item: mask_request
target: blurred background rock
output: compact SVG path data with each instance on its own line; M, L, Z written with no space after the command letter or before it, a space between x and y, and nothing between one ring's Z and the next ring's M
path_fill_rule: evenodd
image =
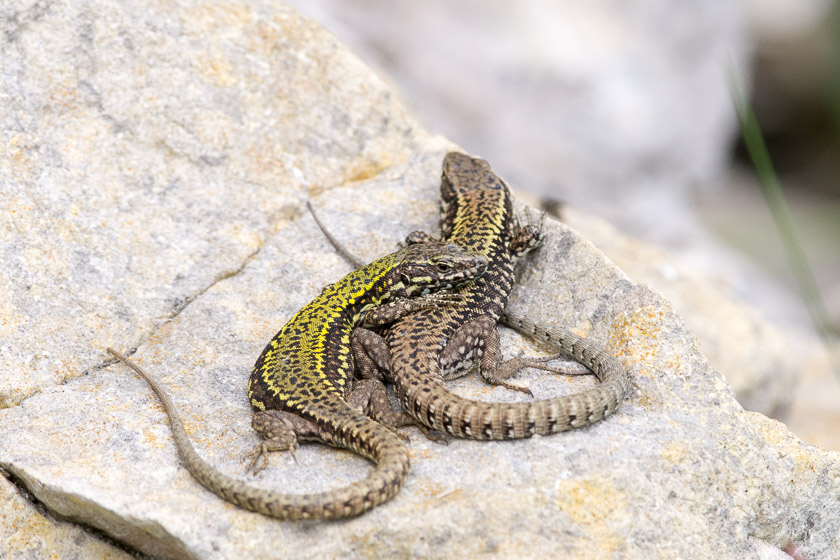
M585 234L596 236L599 226L563 210L568 207L602 218L628 235L665 248L675 265L705 277L719 291L754 306L772 324L792 338L812 344L790 344L800 374L795 394L768 413L785 421L804 440L840 451L840 387L820 349L767 207L741 143L731 99L730 74L749 94L833 324L840 321L840 2L827 0L712 0L689 3L666 0L638 0L631 3L602 0L580 4L532 0L522 2L482 1L400 3L372 0L292 0L291 5L325 25L396 86L426 126L489 160L525 199L542 204ZM633 278L633 263L620 264Z

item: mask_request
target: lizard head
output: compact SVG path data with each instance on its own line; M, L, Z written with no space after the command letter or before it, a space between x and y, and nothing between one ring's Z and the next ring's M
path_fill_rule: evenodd
M414 297L441 290L446 290L475 279L484 273L488 264L488 259L482 255L471 253L454 244L434 243L414 243L403 249L405 254L399 267L399 278L393 289L403 297Z

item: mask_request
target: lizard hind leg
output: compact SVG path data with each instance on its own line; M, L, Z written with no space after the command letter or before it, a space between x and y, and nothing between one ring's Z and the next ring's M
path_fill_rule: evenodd
M362 379L354 381L352 390L347 400L351 407L358 411L366 414L377 421L392 429L403 426L414 424L414 419L404 413L394 412L384 384L379 379Z
M324 432L315 424L294 414L278 410L268 410L255 413L252 417L252 427L265 439L250 452L243 456L243 460L250 459L246 472L250 472L255 475L267 467L267 457L269 453L288 450L293 458L295 449L299 441L312 440L324 441Z
M432 433L426 426L405 412L394 412L383 381L390 377L390 355L386 344L382 337L372 331L358 326L354 331L351 340L358 379L354 380L352 388L345 397L349 404L355 409L366 414L395 432L398 436L407 441L409 438L395 428L412 425L418 427L429 440L436 441L445 441L446 435Z
M391 380L390 371L390 357L386 343L380 335L368 329L361 327L356 327L351 337L351 347L356 369L357 376L362 379Z
M546 363L564 356L559 354L543 357L523 357L522 355L503 361L499 335L495 322L487 316L482 316L463 325L451 338L441 354L441 364L445 379L450 380L466 374L478 364L482 376L489 384L498 385L533 396L527 387L508 381L511 376L522 369L531 368L566 375L579 375L592 373L586 367L574 362L568 362L561 366L553 366Z

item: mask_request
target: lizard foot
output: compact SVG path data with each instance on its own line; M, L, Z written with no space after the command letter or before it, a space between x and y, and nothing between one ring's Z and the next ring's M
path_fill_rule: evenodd
M558 354L542 357L524 357L521 351L518 356L504 362L485 378L489 383L501 385L509 389L519 391L534 396L527 387L506 381L508 378L521 369L532 368L553 373L565 375L583 375L593 373L579 362L567 361L561 366L551 366L548 362L562 358L563 354Z
M268 466L267 455L272 452L279 451L288 450L296 462L295 451L297 444L295 434L290 434L293 441L290 445L285 442L280 443L279 447L274 440L267 440L260 443L250 452L242 456L242 461L250 459L248 466L246 468L246 472L250 472L252 475L256 475Z
M255 475L268 466L267 456L269 453L288 450L296 461L294 453L298 443L298 434L307 434L308 422L291 414L275 410L256 412L252 417L252 427L264 437L264 441L259 444L250 452L244 455L242 460L251 459L245 472L250 472Z
M445 433L434 430L423 424L418 421L415 424L418 429L422 432L425 437L429 440L437 443L441 443L445 445L449 445L449 437Z

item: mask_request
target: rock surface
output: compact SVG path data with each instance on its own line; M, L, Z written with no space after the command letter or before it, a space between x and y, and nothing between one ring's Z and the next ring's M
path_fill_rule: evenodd
M16 374L0 376L0 407L14 405L31 395L102 365L102 348L119 340L131 346L219 279L236 272L263 242L301 211L303 201L324 188L373 175L416 152L422 134L385 86L319 26L270 1L224 6L189 2L163 14L144 1L87 3L17 3L3 7L2 81L0 173L0 259L5 269L0 282L0 361Z
M356 519L330 523L283 523L238 509L205 490L180 466L162 410L145 384L123 366L108 363L101 348L109 344L137 350L134 357L168 386L201 455L224 472L247 479L239 458L257 443L244 390L251 366L266 342L293 313L349 268L324 240L302 205L311 196L330 227L354 252L369 258L392 249L409 230L435 228L440 161L452 145L419 129L383 84L329 35L291 11L268 3L235 4L222 9L185 3L165 14L142 2L74 6L18 3L4 12L4 104L0 177L3 183L2 274L3 408L0 412L0 464L55 513L93 527L146 554L169 558L475 556L601 558L737 557L742 558L827 558L840 556L840 456L800 443L783 425L742 409L725 379L712 368L687 325L660 295L634 282L574 230L547 219L547 244L529 261L510 305L539 319L557 322L605 344L629 369L635 386L614 417L591 428L519 442L434 444L412 431L412 474L396 499ZM253 484L301 492L342 485L362 477L368 465L348 452L307 444L292 458L278 455ZM539 398L582 390L594 382L526 372L519 376ZM454 391L486 400L525 399L471 377L452 384ZM534 348L509 331L503 332L506 354Z
M132 556L103 541L100 536L93 535L84 529L71 523L58 522L39 511L29 502L21 496L19 490L5 478L0 477L0 533L0 558L14 560L56 558L63 560L79 560L98 559L129 560Z
M661 248L623 234L605 222L570 208L563 208L562 219L567 225L580 232L634 281L654 288L671 303L700 342L704 353L713 365L732 385L738 400L746 409L763 413L784 420L805 361L814 370L823 372L830 371L830 364L821 345L812 338L797 335L795 329L782 330L771 324L753 308L741 302L732 291L732 285L724 280L710 281L711 270L701 274L696 263L689 263Z

